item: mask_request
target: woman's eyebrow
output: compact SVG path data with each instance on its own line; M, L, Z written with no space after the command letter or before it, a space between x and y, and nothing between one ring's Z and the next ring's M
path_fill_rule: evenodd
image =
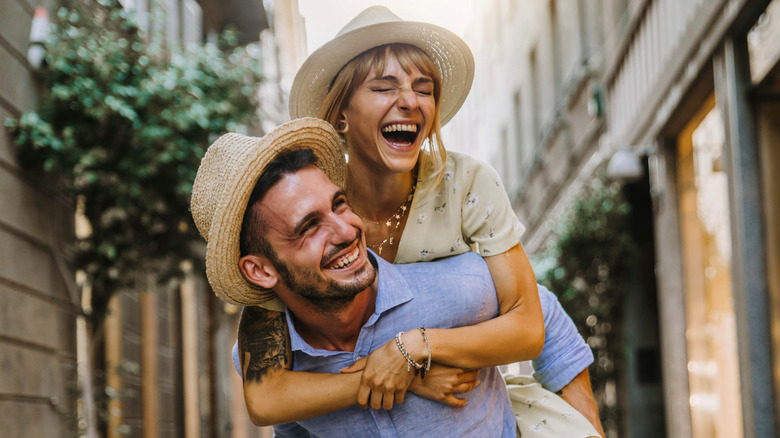
M375 77L367 81L370 82L390 82L397 83L399 82L398 78L392 75L385 75L387 76ZM416 84L425 83L432 83L433 79L429 77L425 76L420 76L422 77L415 78L413 82Z
M378 82L382 81L391 82L398 82L398 78L394 76L390 75L386 75L388 76L376 77L375 77L369 80L369 82Z

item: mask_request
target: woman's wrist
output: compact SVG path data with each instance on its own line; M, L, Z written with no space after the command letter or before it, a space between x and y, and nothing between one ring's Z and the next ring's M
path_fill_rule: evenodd
M402 335L402 340L407 351L414 361L421 364L428 356L427 349L424 340L419 331L415 329L416 330L409 330Z

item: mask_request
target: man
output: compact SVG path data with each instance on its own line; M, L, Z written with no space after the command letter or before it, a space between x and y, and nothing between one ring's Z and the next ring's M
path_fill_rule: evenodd
M343 191L328 180L343 181L343 173L327 144L338 154L338 144L327 133L333 131L329 124L311 119L287 123L260 141L260 148L235 154L229 146L204 157L193 191L193 215L202 234L208 239L207 272L215 292L257 294L273 291L287 306L286 324L291 336L295 370L334 373L391 341L397 332L396 345L411 364L418 368L418 358L408 358L403 348L403 335L413 335L414 327L445 328L471 325L498 315L498 299L484 260L472 253L438 262L396 266L370 254L362 237L362 221L350 211ZM413 394L391 410L363 410L351 405L354 398L347 385L331 385L321 380L293 394L267 394L286 409L295 409L303 397L323 397L330 405L305 411L307 416L340 410L298 422L316 436L404 436L425 431L464 436L515 436L515 421L503 381L495 367L479 369L479 385L467 377L451 385L451 393L468 390L466 406L455 408ZM277 372L288 361L288 351L279 350L278 327L265 327L260 332L246 328L252 325L252 310L242 320L241 338L244 376L261 381L265 373ZM286 424L275 429L280 436L301 431L297 424ZM240 135L221 144L249 141ZM259 318L267 324L278 325L284 322ZM351 379L355 377L333 374L333 379ZM255 408L247 397L250 414ZM421 377L418 386L427 386ZM248 211L241 225L244 208Z

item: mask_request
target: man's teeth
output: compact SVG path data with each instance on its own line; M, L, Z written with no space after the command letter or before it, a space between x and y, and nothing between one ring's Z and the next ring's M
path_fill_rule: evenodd
M340 259L340 260L329 269L338 269L343 267L348 266L352 263L358 258L359 254L359 249L355 247L355 250L349 255Z
M413 124L392 124L385 126L382 130L382 132L389 132L406 131L416 133L417 131L417 125Z

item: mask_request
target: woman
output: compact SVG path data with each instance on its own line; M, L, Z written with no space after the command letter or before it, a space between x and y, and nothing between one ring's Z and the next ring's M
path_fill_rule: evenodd
M344 137L349 158L347 191L354 211L363 218L368 246L386 260L398 263L424 261L466 252L474 245L485 258L500 296L510 297L497 318L474 326L444 330L428 330L433 360L437 363L468 369L532 359L539 355L544 337L539 295L531 267L519 241L522 227L517 221L494 170L462 154L446 154L441 141L440 126L451 118L467 96L473 75L473 59L467 46L454 34L432 25L402 21L385 8L372 7L358 15L335 38L311 55L297 74L291 94L291 116L318 116L330 122ZM360 405L388 409L402 398L412 376L394 341L344 371L363 371L356 396ZM401 337L408 352L418 363L428 356L423 338L411 331ZM259 408L263 394L257 383L245 382L245 395L250 413ZM302 415L319 414L320 410L297 406ZM295 373L286 373L279 380L292 386ZM355 384L354 376L351 381L338 389L348 394ZM526 426L538 425L533 419ZM284 419L295 419L296 413Z

